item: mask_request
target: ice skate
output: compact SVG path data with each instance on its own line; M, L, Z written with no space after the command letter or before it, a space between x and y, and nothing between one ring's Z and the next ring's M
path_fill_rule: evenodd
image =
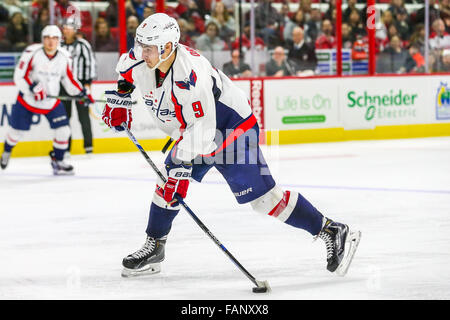
M5 169L7 166L8 165L11 154L11 152L8 152L4 151L1 157L0 161L0 165L1 169Z
M68 164L63 161L60 161L56 160L54 151L51 151L49 155L50 155L51 161L51 165L53 169L53 174L56 175L74 175L74 170L73 166Z
M157 239L147 236L146 241L142 248L124 258L122 263L124 268L123 267L122 276L125 277L129 277L159 273L161 271L160 264L164 259L165 255L165 245L167 237Z
M352 232L347 225L333 221L325 217L326 221L320 232L317 236L317 238L321 238L325 243L327 251L327 269L331 272L336 272L337 275L344 276L347 272L359 243L361 235L361 231Z

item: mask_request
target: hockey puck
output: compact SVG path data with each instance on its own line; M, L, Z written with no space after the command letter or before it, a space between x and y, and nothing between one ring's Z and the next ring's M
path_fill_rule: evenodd
M255 293L266 293L267 291L267 287L253 287L252 291Z

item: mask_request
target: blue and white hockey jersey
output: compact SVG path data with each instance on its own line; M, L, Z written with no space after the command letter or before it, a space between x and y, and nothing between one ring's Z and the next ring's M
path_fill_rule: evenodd
M179 45L176 51L176 57L171 67L167 72L162 83L157 85L155 71L150 70L144 60L137 60L134 56L133 51L122 55L117 66L116 71L120 74L119 80L124 79L136 86L160 129L165 133L177 141L174 150L176 158L185 161L190 161L199 155L210 156L224 149L235 140L238 136L256 125L256 119L252 114L249 102L244 92L232 83L230 79L219 70L213 68L207 59L189 47ZM216 137L217 132L221 133L222 139ZM230 129L235 129L230 133Z

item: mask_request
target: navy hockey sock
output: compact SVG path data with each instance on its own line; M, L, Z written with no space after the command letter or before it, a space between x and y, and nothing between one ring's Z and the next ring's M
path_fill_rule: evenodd
M285 223L295 227L303 229L315 236L319 233L322 228L323 219L323 215L306 199L302 195L298 193L298 198L294 209Z
M64 155L66 151L66 149L59 149L54 147L55 159L58 161L62 161L64 157Z
M168 234L171 228L173 219L174 219L180 210L175 210L165 209L160 207L153 203L151 205L149 218L147 227L146 232L149 237L160 238Z
M14 146L9 144L5 141L4 146L4 151L7 152L11 152L11 150L12 150Z

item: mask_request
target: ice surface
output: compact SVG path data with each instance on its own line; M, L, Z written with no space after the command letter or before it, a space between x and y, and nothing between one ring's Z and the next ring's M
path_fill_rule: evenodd
M325 269L325 247L320 240L313 242L310 234L281 223L275 219L252 212L249 205L239 206L218 171L211 171L202 184L193 183L186 201L213 233L257 279L269 281L273 291L268 295L257 295L251 292L252 285L183 210L175 220L166 249L166 258L160 274L141 278L125 279L120 277L122 258L142 245L155 179L151 169L139 153L72 156L70 161L76 168L76 177L53 177L48 158L12 158L8 169L0 173L0 298L7 299L316 299L450 299L450 138L421 139L310 144L264 148L266 157L276 181L285 188L299 191L326 215L362 231L361 243L346 278L338 278ZM150 153L159 164L163 158L161 153Z

